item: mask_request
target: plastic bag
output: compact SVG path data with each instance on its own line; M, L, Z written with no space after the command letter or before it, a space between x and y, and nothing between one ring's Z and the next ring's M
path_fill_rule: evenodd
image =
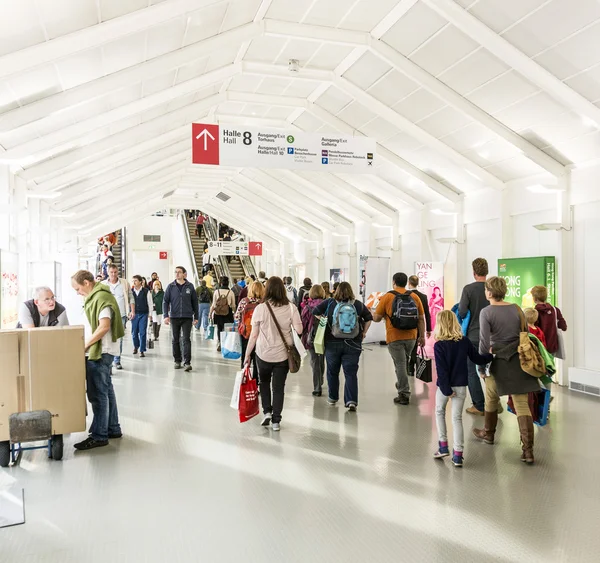
M322 316L320 320L313 342L313 346L316 353L317 354L323 355L325 351L325 347L324 343L325 339L325 334L328 320L326 316Z
M301 340L301 339L293 328L292 327L291 333L292 331L293 342L299 354L301 359L302 359L307 355L307 351L304 346Z
M211 325L208 325L204 336L205 340L213 340L215 336L215 325L213 324L209 324Z
M256 380L251 378L249 369L247 368L241 373L243 374L239 394L239 403L238 410L239 420L241 423L245 422L258 415L260 411L258 387Z
M242 348L241 341L241 337L238 332L221 332L221 350L223 359L239 360L241 357Z
M238 411L239 404L240 394L240 389L244 375L244 370L241 370L236 373L236 377L234 382L234 386L230 403L230 407Z

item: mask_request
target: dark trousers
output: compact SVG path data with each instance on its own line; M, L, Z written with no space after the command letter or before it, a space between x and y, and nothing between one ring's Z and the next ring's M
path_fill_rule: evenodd
M140 314L136 313L132 321L132 337L134 348L140 350L140 352L145 352L147 347L147 337L148 317L148 313Z
M483 413L485 406L485 395L482 386L482 382L478 374L476 365L468 359L468 386L472 401L474 407ZM474 345L478 348L478 343Z
M86 359L86 383L88 400L91 404L93 413L93 419L90 429L90 434L93 439L99 441L108 440L109 434L121 434L121 429L118 417L118 412L115 394L110 373L113 356L109 354L102 354L101 358L97 360Z
M408 370L408 376L414 376L415 372L417 355L418 349L418 338L417 338L409 359Z
M191 333L193 322L193 318L172 318L171 316L170 320L172 336L172 347L174 362L181 363L183 353L183 360L184 364L191 364Z
M220 337L221 333L224 329L224 325L228 323L233 323L234 321L233 317L233 313L229 313L228 315L214 315L214 322L217 327L217 339L220 344Z
M251 360L252 374L253 378L259 381L259 373L257 365L256 357L256 349L254 349L251 355ZM246 352L248 345L249 340L241 336L242 353L241 358L241 367L244 367Z
M281 414L283 409L285 384L289 370L288 360L274 363L262 361L257 355L257 362L260 384L259 384L261 400L264 414L272 413L272 423L278 423L281 421Z
M329 394L329 399L333 401L339 401L340 369L343 368L345 378L344 395L344 403L347 407L350 403L358 404L358 375L359 361L362 350L359 347L360 345L352 341L348 341L340 340L327 342L325 346L325 356L327 363L327 375Z

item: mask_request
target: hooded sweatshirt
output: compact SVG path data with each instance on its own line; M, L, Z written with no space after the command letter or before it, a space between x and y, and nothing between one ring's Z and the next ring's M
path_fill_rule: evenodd
M286 283L285 287L288 299L295 305L297 304L297 296L298 296L296 288L292 285L291 284L287 285Z
M547 303L539 303L534 307L538 311L539 317L536 326L540 328L543 332L547 343L546 349L552 354L556 353L558 349L558 339L557 328L563 331L567 331L567 324L560 310Z

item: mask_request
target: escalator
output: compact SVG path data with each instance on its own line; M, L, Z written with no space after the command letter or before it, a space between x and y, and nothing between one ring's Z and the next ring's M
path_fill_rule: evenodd
M202 277L202 265L205 245L208 240L213 240L210 235L207 228L209 221L205 222L201 238L196 235L196 219L189 217L186 212L185 217L194 260L199 279ZM216 283L224 275L230 277L229 270L222 262L226 262L223 257L215 257L212 262L214 267L215 279Z

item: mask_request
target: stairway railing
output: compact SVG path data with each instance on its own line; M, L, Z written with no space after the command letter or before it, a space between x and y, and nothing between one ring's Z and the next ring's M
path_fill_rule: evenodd
M195 255L192 243L190 230L188 224L185 213L184 211L178 214L178 220L181 222L185 232L185 240L187 249L190 259L192 266L192 273L194 281L194 287L198 287L200 284L200 279L198 271L197 262L197 258Z

